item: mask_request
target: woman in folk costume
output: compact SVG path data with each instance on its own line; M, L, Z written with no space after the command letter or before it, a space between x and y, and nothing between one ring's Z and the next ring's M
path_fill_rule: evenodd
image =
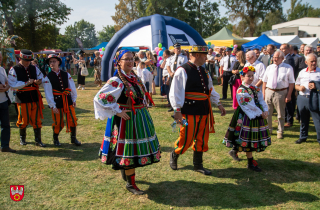
M95 72L94 76L95 80L94 83L99 85L97 86L100 87L101 87L102 83L101 78L101 60L102 60L100 56L100 52L98 51L96 51L95 54L96 57L94 59L94 68Z
M262 170L258 167L257 161L253 160L252 153L253 151L260 152L264 151L267 146L271 144L271 137L269 131L267 122L268 112L268 107L263 98L262 91L255 86L250 85L254 78L255 68L251 66L245 67L239 71L243 78L243 81L237 91L236 97L239 105L234 114L230 123L223 142L228 147L234 148L228 153L232 156L238 157L238 151L242 152L246 152L248 163L247 168L259 172Z
M118 67L118 73L107 82L97 94L94 99L95 117L102 120L108 118L104 137L99 154L103 163L111 165L114 170L121 170L122 178L127 181L126 189L134 194L145 194L135 185L135 168L153 164L160 161L160 147L151 116L145 107L147 106L145 98L151 99L145 87L137 75L133 71L133 57L132 53L126 50L121 50L116 55L115 61Z

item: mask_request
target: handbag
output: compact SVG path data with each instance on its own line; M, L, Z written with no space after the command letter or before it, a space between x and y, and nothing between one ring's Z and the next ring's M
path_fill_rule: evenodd
M230 78L228 82L228 84L233 85L235 84L236 79L239 79L239 75L235 74L233 74ZM237 70L241 70L242 69L240 65L240 63Z
M237 80L236 74L233 74L230 78L228 82L228 84L233 85L235 84L236 78Z
M81 68L81 76L88 76L89 74L88 70L85 63L84 62L84 67Z

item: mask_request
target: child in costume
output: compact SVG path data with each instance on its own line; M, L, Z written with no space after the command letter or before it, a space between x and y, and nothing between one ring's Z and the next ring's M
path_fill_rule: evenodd
M243 76L243 81L237 91L236 97L239 105L234 114L230 123L223 142L228 147L234 148L229 153L235 160L239 160L237 152L246 152L248 163L247 168L254 171L260 172L261 170L258 166L257 162L253 160L252 153L253 151L260 152L264 151L271 143L271 137L269 132L267 120L268 114L268 107L263 98L261 89L256 87L257 86L250 85L254 78L255 69L251 66L245 67L238 72Z

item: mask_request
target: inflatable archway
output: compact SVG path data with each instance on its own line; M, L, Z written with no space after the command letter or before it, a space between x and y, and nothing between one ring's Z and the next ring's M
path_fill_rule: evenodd
M106 81L112 76L111 72L113 64L113 59L116 53L118 48L123 46L130 47L144 46L149 47L150 50L156 48L159 42L167 49L178 41L182 45L188 46L191 45L206 45L203 39L198 32L186 23L172 17L155 14L155 15L144 17L129 23L115 34L106 47L105 52L102 59L102 67L101 80Z

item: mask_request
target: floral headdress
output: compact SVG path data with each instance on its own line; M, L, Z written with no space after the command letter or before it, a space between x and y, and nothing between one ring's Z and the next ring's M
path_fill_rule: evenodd
M121 50L117 52L114 59L114 63L117 64L118 64L118 63L122 57L125 53L130 52L129 50Z
M247 66L249 67L245 67L241 70L239 72L243 77L244 75L245 74L249 72L247 71L251 71L255 73L255 68L252 66Z

